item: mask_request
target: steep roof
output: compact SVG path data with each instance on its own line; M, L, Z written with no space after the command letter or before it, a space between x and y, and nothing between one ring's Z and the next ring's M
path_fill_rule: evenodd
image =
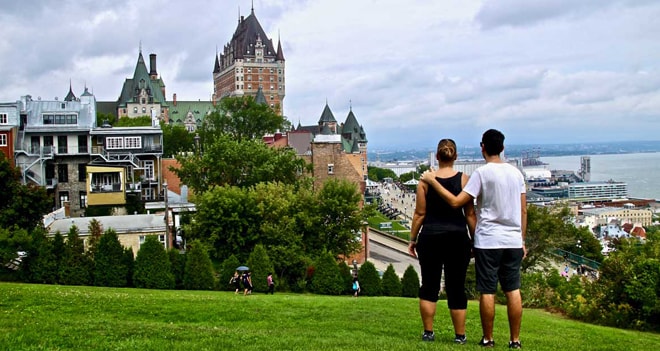
M326 104L319 120L319 124L320 124L331 122L335 122L336 124L336 120L334 116L327 103L326 101Z
M190 112L194 117L196 123L199 127L208 114L216 110L212 101L177 101L175 106L173 102L169 107L169 113L170 123L177 125L184 125L186 116L187 117Z
M66 96L65 95L64 101L76 101L77 99L77 98L73 92L72 89L71 83L70 82L70 87L69 91Z
M263 104L267 105L268 103L261 87L259 87L255 97L255 102L259 104Z
M122 90L117 102L119 107L125 107L128 102L135 102L136 94L140 89L145 88L151 94L154 103L158 103L164 106L168 106L167 104L161 88L165 87L165 85L161 78L151 79L148 71L141 51L140 50L133 77L125 80Z
M233 50L234 58L242 58L246 56L251 57L255 56L254 48L257 43L257 39L260 39L264 48L264 57L276 58L276 52L271 40L269 40L254 13L254 9L252 9L250 15L245 18L241 17L231 40L225 48L225 55L226 55Z

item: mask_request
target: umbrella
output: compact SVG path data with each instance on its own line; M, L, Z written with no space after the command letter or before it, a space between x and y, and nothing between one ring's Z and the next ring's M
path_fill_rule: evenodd
M238 271L249 271L249 267L245 266L240 266L235 269Z

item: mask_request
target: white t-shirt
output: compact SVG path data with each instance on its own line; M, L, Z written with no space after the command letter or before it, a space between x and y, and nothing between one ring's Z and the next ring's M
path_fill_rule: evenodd
M477 219L474 247L482 249L517 248L522 248L521 217L521 194L526 193L524 178L518 169L507 163L488 163L475 170L470 177L463 191L477 199L477 203L475 208Z

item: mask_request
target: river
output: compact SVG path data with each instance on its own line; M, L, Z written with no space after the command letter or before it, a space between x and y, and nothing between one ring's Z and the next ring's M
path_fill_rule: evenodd
M660 199L660 152L654 152L652 153L610 154L606 155L588 155L591 159L591 182L605 181L610 180L619 181L627 183L629 197ZM569 170L578 173L580 166L580 156L560 156L556 157L540 157L541 161L550 164L546 167L552 170Z

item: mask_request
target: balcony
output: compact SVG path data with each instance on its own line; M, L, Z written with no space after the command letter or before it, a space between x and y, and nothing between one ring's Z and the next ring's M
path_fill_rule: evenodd
M91 187L90 192L93 193L105 193L118 192L122 192L122 190L121 183L114 183L110 184L92 184Z

